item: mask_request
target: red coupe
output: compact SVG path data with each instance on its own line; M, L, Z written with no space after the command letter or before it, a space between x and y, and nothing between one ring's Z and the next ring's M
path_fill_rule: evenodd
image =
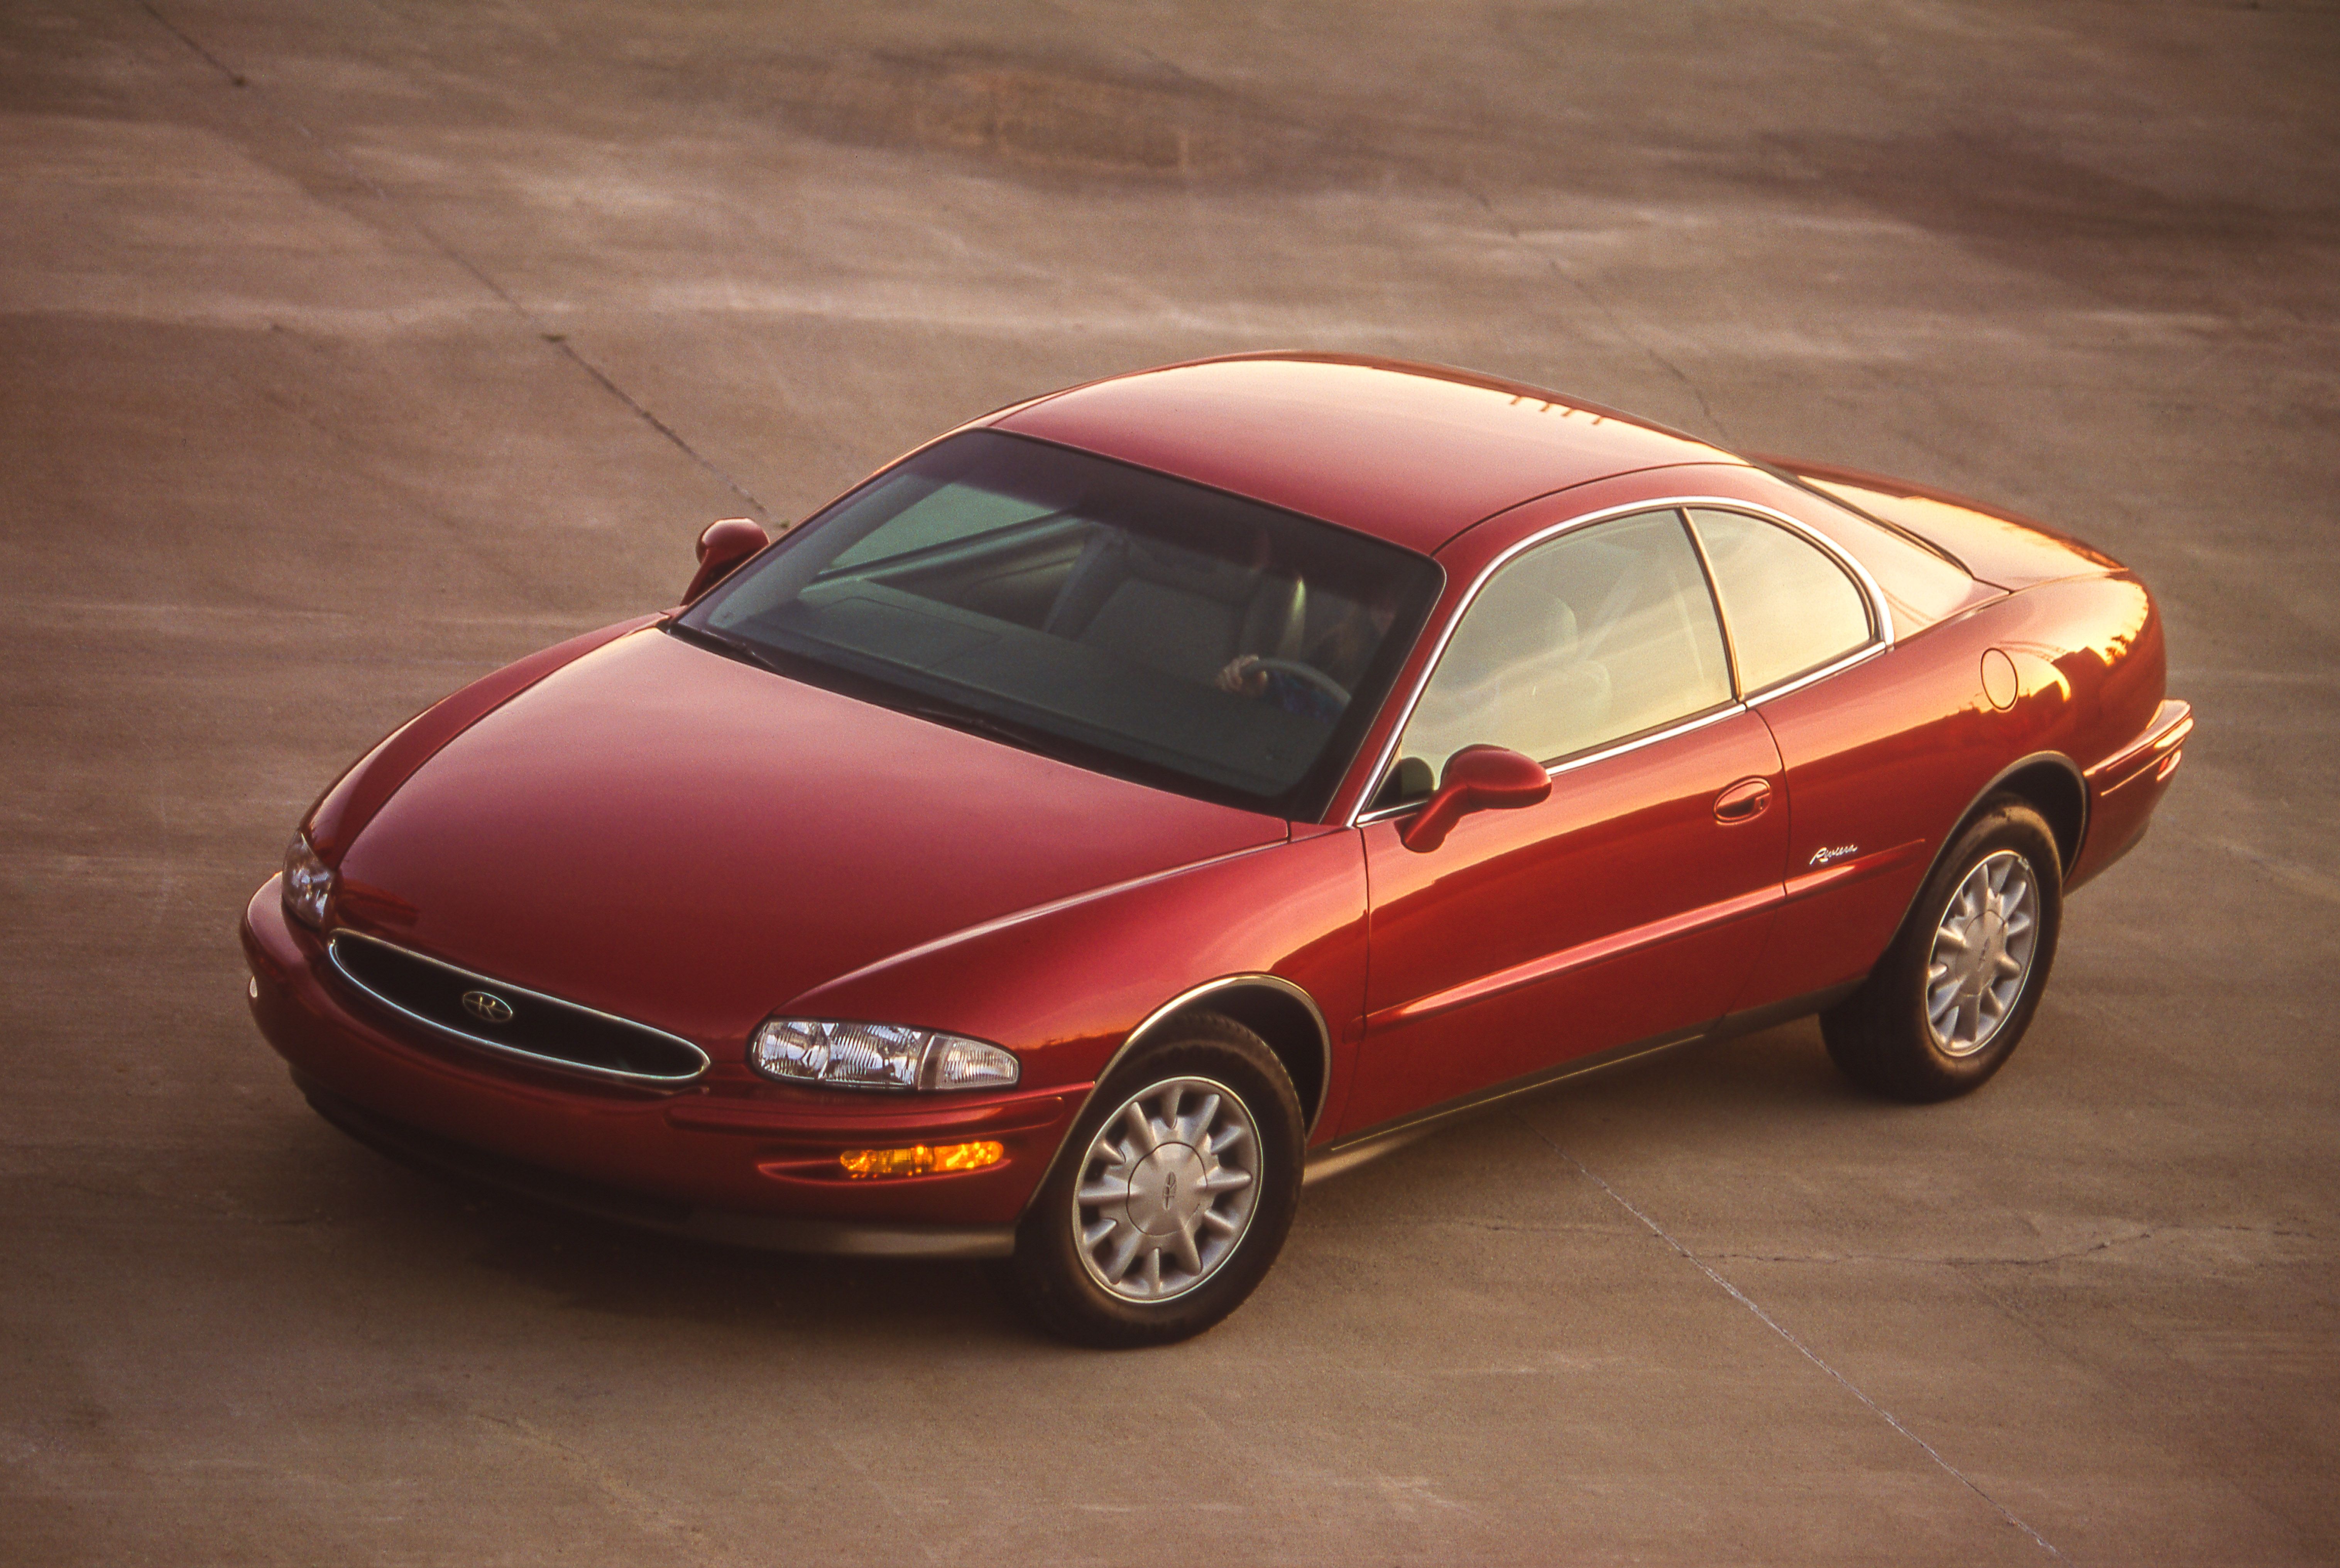
M2116 560L2039 524L1871 474L1740 455L1554 392L1445 369L1339 356L1271 353L1156 369L1018 403L917 448L777 541L737 520L709 528L685 606L575 638L460 690L383 739L319 799L243 925L254 1017L322 1116L392 1156L590 1211L690 1236L799 1249L996 1257L1044 1325L1091 1344L1160 1343L1205 1329L1246 1298L1284 1243L1304 1183L1459 1112L1660 1047L1819 1014L1828 1050L1859 1084L1908 1100L1964 1093L2000 1068L2025 1032L2050 972L2065 896L2133 847L2181 757L2190 710L2166 698L2163 633L2152 597Z

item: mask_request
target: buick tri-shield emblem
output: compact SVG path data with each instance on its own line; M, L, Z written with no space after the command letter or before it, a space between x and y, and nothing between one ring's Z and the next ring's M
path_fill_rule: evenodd
M500 1025L510 1021L514 1015L511 1005L493 994L476 989L465 992L461 998L462 1007L474 1017L488 1024Z

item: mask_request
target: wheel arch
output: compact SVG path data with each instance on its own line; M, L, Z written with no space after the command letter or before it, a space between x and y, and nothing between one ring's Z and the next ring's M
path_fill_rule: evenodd
M2087 828L2087 793L2084 773L2070 758L2059 752L2043 751L2028 755L2004 768L1978 790L1942 838L1895 929L1894 941L1899 941L1911 916L1946 857L1968 826L1997 797L2012 794L2032 806L2048 824L2059 858L2059 878L2067 877L2078 860Z
M1962 830L1995 794L2014 794L2028 801L2048 822L2058 850L2060 874L2067 878L2078 861L2087 830L2088 795L2084 775L2073 760L2060 753L2044 752L2027 757L2002 771L1976 799L1952 831Z
M1225 976L1188 988L1156 1007L1136 1025L1099 1070L1095 1082L1069 1126L1076 1129L1095 1095L1131 1051L1183 1017L1215 1011L1259 1035L1290 1074L1304 1113L1303 1149L1313 1137L1325 1107L1332 1062L1331 1034L1321 1009L1307 990L1283 978L1259 971ZM1069 1136L1056 1153L1031 1195L1035 1201L1072 1145Z
M1135 1027L1098 1072L1095 1082L1101 1087L1130 1052L1183 1017L1215 1011L1257 1034L1287 1069L1304 1113L1304 1137L1313 1136L1323 1114L1331 1072L1331 1034L1320 1007L1306 990L1291 981L1267 973L1240 973L1195 985L1162 1004Z
M1205 1012L1219 1013L1257 1034L1285 1067L1304 1112L1304 1136L1313 1136L1323 1112L1331 1070L1331 1037L1323 1013L1310 994L1294 982L1264 972L1225 976L1188 989L1163 1004L1135 1027L1098 1075L1102 1084L1131 1050L1185 1017Z

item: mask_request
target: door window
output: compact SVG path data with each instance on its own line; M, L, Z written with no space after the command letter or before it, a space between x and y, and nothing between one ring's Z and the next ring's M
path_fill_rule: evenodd
M1740 691L1749 694L1820 667L1865 645L1873 634L1867 600L1847 572L1826 552L1786 528L1741 513L1700 510L1689 513L1711 570L1737 660Z
M1453 752L1472 744L1498 744L1550 763L1729 703L1733 692L1714 602L1680 514L1668 511L1633 516L1572 531L1524 553L1501 569L1466 610L1405 728L1398 749L1400 772L1416 783L1437 773Z

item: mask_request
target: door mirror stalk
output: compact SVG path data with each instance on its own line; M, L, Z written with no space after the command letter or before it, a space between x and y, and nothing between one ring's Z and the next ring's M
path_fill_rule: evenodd
M1462 817L1482 810L1523 809L1539 803L1550 797L1552 782L1542 765L1521 752L1492 745L1472 745L1454 753L1447 761L1439 789L1399 831L1400 842L1410 850L1425 853L1438 848Z

